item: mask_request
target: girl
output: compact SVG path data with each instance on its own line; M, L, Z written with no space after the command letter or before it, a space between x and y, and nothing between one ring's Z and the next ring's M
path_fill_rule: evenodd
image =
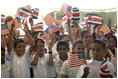
M83 41L78 40L74 42L72 50L72 53L69 52L68 55L68 59L64 62L62 66L61 71L60 73L62 78L68 78L66 77L71 78L76 78L77 73L81 65L82 65L86 64L85 55L84 56L85 52L85 47Z

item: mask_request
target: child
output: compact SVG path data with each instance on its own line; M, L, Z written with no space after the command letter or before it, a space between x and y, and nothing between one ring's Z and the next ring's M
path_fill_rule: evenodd
M91 52L92 50L93 58L93 62L88 64L89 69L89 73L88 76L85 77L92 78L109 78L113 77L114 73L113 75L114 72L113 69L114 71L113 66L113 65L107 61L106 60L104 61L103 57L107 56L106 55L105 51L106 53L106 48L105 50L106 46L104 42L103 41L103 40L97 39L98 40L94 40L92 43ZM78 73L78 77L82 77L84 74L86 72L83 72L82 67L82 65ZM82 72L83 74L83 75L81 74ZM105 66L107 67L104 67Z
M69 45L66 41L60 40L57 44L57 51L59 55L60 56L57 56L54 62L55 69L57 74L57 78L61 78L60 72L62 67L63 62L67 60L68 56L67 54L69 50Z
M69 52L68 55L68 60L65 61L62 66L60 74L61 74L61 78L76 78L77 73L81 65L82 65L86 64L85 55L85 47L83 41L79 40L78 40L74 42L72 50L72 53ZM84 54L82 55L81 56L81 57L77 57L81 55L80 54ZM82 59L80 58L82 57Z
M1 47L1 78L10 78L11 71L11 67L9 62L5 62L5 49Z
M91 59L90 56L90 52L89 54L90 50L90 46L92 42L92 38L90 32L87 30L81 32L81 37L84 43L85 47L85 55L88 62L89 62L89 59Z
M52 52L50 50L51 49L53 45L50 46L49 50L49 56L45 54L45 43L43 39L38 38L38 39L35 40L35 48L36 46L35 50L35 54L32 62L31 63L31 64L33 68L34 78L48 78L53 76L49 74L53 74L52 73L49 67L49 63L51 66L53 63L52 56Z
M11 28L10 35L9 33L7 44L8 42L7 46L9 50L8 52L11 58L12 68L12 77L15 78L30 78L30 58L32 51L33 53L34 47L34 42L30 35L28 31L28 27L29 26L25 25L23 31L24 31L26 35L29 39L30 42L29 43L30 47L26 50L25 42L21 39L17 39L14 41L12 37L12 31L14 28L14 21L12 25L11 24Z

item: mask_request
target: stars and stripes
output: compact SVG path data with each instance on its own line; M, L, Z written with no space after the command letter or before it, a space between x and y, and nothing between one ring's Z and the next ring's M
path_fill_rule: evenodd
M33 26L34 31L43 31L43 23L38 23Z
M41 37L46 41L46 43L48 46L50 42L50 38L49 35L47 31L48 29L43 33L45 34Z
M103 24L100 29L100 30L106 34L111 33L111 31L107 25L105 24Z
M60 31L60 29L56 24L52 23L49 28L49 32L50 34L54 33L58 31Z
M99 74L100 78L109 78L113 75L110 74L110 71L108 71L107 60L103 61L103 63L101 65L100 69L99 70Z
M47 26L51 26L49 25L53 22L55 22L54 13L55 12L52 12L50 13L43 18L43 19Z
M71 17L72 13L71 14L72 6L70 6L65 3L63 3L63 4L60 11L65 14L69 17Z
M38 19L39 11L39 9L37 8L33 9L32 10L32 19Z
M21 27L21 23L20 22L19 24L17 19L13 19L13 20L9 20L11 21L7 22L7 25L10 30L11 26L12 22L13 23L14 20L15 23L15 29L17 29Z
M85 54L84 56L82 53L80 57L79 53L73 53L69 52L68 55L68 66L73 67L81 66L82 65L86 64Z

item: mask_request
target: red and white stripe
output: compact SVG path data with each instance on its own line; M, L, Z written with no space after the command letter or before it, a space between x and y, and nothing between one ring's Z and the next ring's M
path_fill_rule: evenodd
M15 29L17 29L21 27L21 23L20 22L19 24L17 19L13 19L13 20L11 20L8 22L7 23L8 28L10 29L11 27L12 22L13 24L13 21L15 21Z
M79 59L78 54L79 53L73 53L69 52L68 55L68 65L71 67L75 67L80 66L86 64L86 59Z
M47 26L50 26L51 23L55 21L54 17L51 16L51 14L47 14L49 15L46 15L43 19Z
M105 24L99 29L106 34L111 33L111 31L107 25Z
M43 24L37 24L33 26L34 31L43 31Z

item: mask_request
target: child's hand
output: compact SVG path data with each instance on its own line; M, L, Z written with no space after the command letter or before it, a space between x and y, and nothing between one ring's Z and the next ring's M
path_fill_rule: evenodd
M11 25L11 29L12 31L15 27L15 21L13 21Z
M21 27L21 29L25 32L29 30L28 26L26 25L28 24L23 24L24 26L24 28Z
M51 41L48 47L50 53L52 50L52 48L54 44L55 43Z
M31 26L33 26L33 22L32 18L29 18L29 22Z

